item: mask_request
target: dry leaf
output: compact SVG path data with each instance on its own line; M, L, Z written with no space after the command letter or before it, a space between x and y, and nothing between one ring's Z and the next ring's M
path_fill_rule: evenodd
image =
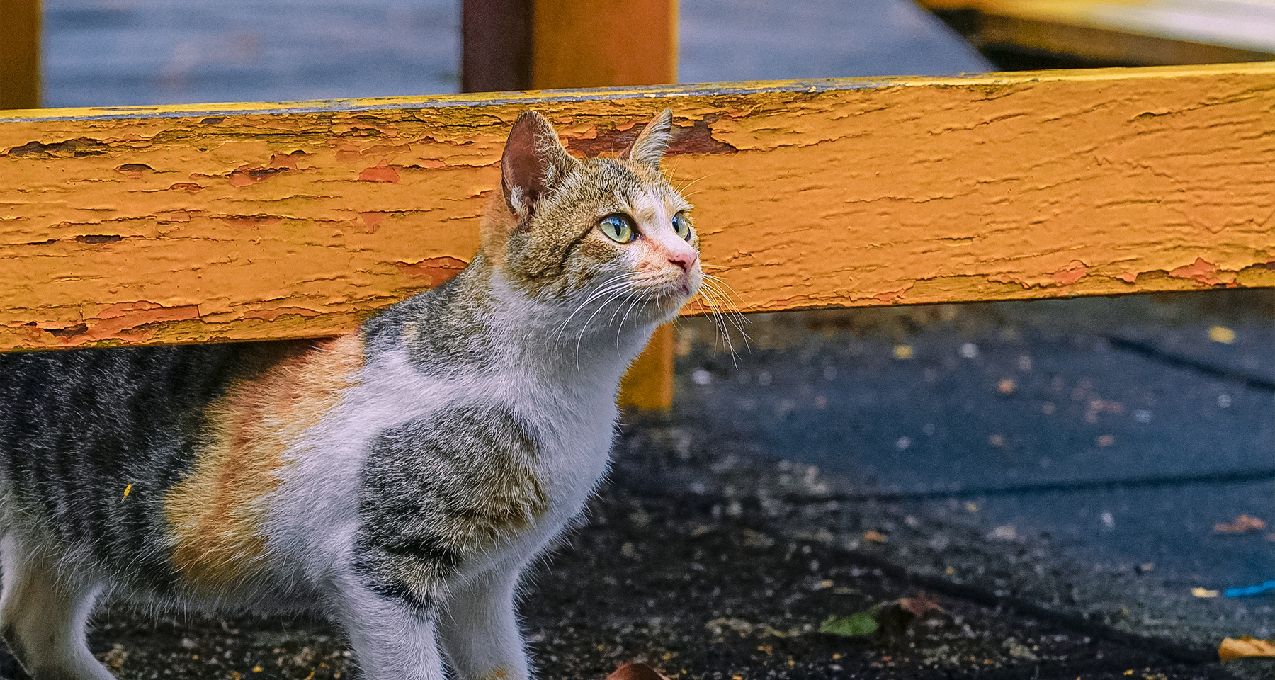
M1275 641L1265 640L1246 636L1238 638L1225 638L1219 646L1218 651L1220 660L1225 662L1245 658L1275 658Z
M1237 534L1263 531L1267 525L1265 521L1259 518L1245 514L1241 514L1229 523L1225 522L1220 522L1215 524L1213 531L1220 534Z
M1197 598L1206 599L1216 598L1220 596L1220 591L1201 587L1194 587L1191 591L1192 595Z
M1232 344L1236 339L1236 332L1232 329L1226 326L1214 325L1208 331L1208 336L1211 341L1221 344Z
M619 667L618 669L608 676L606 680L671 680L666 677L645 664L639 663L626 663Z
M886 543L888 539L886 535L875 530L868 530L863 533L863 540L874 543Z
M945 612L936 600L923 593L910 597L901 598L897 602L901 608L909 612L918 618L923 618L932 613L943 614Z

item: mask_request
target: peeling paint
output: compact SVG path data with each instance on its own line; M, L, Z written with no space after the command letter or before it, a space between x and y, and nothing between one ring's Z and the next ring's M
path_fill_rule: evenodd
M1223 284L1228 281L1218 277L1218 267L1202 258L1198 258L1191 264L1175 268L1169 272L1169 276L1192 279L1202 284L1211 286Z
M400 183L400 177L397 169L383 162L378 165L366 168L359 174L359 181L372 182Z
M1076 296L1236 286L1275 286L1275 239L1268 222L1275 209L1275 140L1268 121L1275 104L1275 64L998 75L950 79L827 80L287 104L189 105L135 109L0 112L0 332L0 349L307 337L344 332L371 311L453 276L477 246L478 216L498 183L498 159L509 124L531 105L557 122L567 144L578 152L618 152L656 111L672 108L678 129L665 166L694 203L705 259L732 288L742 311Z
M416 263L401 262L397 263L399 270L404 272L415 278L420 279L427 285L431 287L441 284L459 272L468 264L464 261L453 257L441 256L420 261Z

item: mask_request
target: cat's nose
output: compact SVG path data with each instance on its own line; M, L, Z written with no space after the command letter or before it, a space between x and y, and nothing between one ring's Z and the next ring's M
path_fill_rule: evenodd
M668 261L672 264L679 266L685 272L689 272L698 260L698 253L692 251L668 255Z

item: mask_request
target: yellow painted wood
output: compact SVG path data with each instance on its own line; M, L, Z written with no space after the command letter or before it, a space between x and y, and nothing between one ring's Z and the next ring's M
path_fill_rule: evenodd
M0 0L0 109L21 109L38 107L40 102L40 0Z
M675 340L672 328L666 325L657 330L647 347L623 378L620 388L620 404L624 407L648 411L666 411L672 408L674 393L674 350Z
M1275 4L1264 0L917 0L922 6L942 14L967 13L955 23L977 47L1011 46L1092 61L1138 65L1164 65L1275 60Z
M667 84L677 82L678 19L678 0L627 0L623 2L599 2L595 0L535 0L532 13L532 89Z
M596 0L535 0L532 7L531 58L531 89L667 84L677 82L677 0L631 0L621 3L601 3ZM666 411L672 407L674 388L673 330L666 326L657 330L646 350L639 356L626 375L622 385L619 403L624 407Z
M322 102L0 112L0 349L17 349L325 336L347 331L365 314L447 279L474 253L480 209L497 186L499 152L513 118L529 107L547 113L577 154L619 149L657 110L672 107L678 132L667 165L693 201L707 267L733 288L741 311L1060 297L1240 286L1275 287L1275 139L1275 63L1219 66L1031 73L944 79L922 78L778 82Z

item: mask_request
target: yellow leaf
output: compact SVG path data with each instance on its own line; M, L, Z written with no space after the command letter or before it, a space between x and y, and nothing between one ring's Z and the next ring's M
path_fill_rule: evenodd
M1265 640L1246 636L1238 638L1227 638L1223 640L1218 649L1219 659L1224 662L1243 658L1275 658L1275 641Z
M1209 328L1208 336L1211 341L1222 344L1232 344L1236 339L1236 332L1232 329L1225 326L1216 325Z
M128 498L131 492L132 484L127 484L123 492L123 498Z
M893 349L893 355L896 360L905 360L912 359L914 355L914 351L912 346L905 344L896 344Z
M1193 587L1191 593L1194 597L1206 599L1219 597L1220 593L1218 590L1214 590L1201 587Z
M876 530L868 530L863 533L864 540L875 543L886 543L888 539L887 536Z

